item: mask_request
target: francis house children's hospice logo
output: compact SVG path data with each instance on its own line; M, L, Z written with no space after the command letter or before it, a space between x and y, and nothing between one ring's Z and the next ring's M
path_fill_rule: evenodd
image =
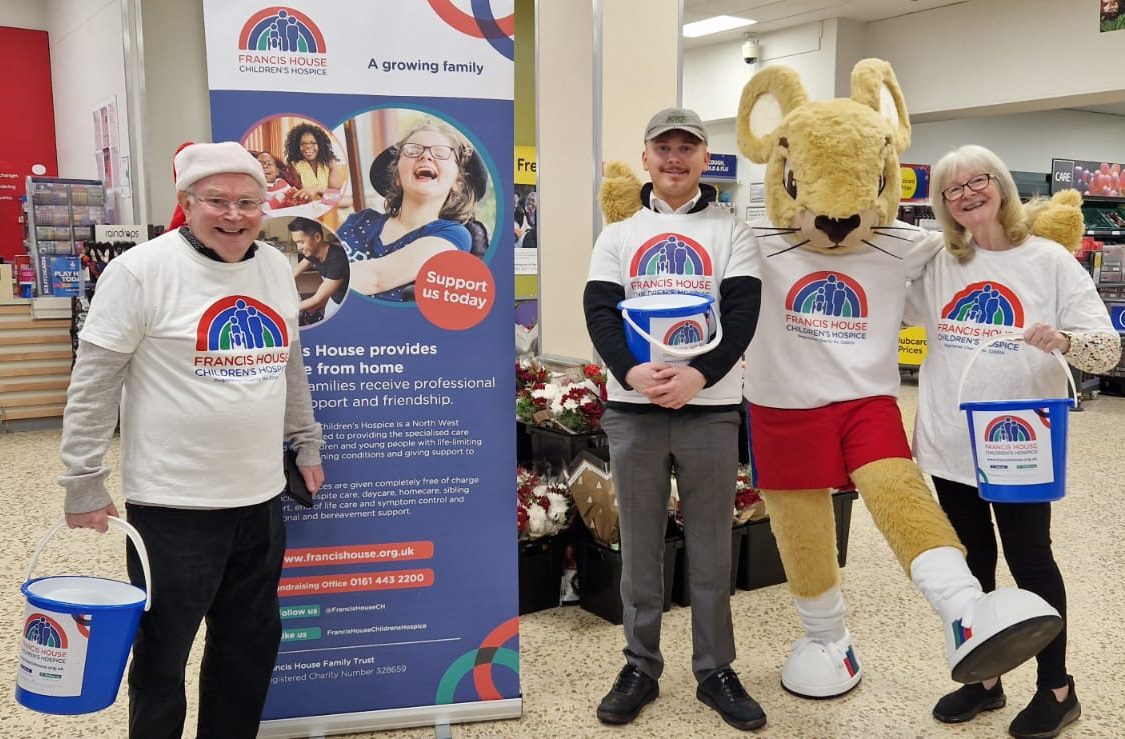
M322 76L327 74L327 46L323 35L318 26L305 14L287 7L271 6L255 13L244 23L238 38L238 59L240 72L270 75Z
M709 254L699 243L689 237L674 233L662 233L644 242L634 253L629 266L631 292L635 295L676 292L686 292L711 295L714 281L712 261Z
M205 311L197 327L196 354L193 361L195 376L222 382L240 382L249 383L277 379L283 375L288 361L289 349L288 331L285 322L272 308L248 296L236 295L218 300Z
M868 301L865 290L860 283L848 275L837 271L820 271L800 277L788 291L785 301L786 331L795 332L799 337L822 342L842 344L853 344L866 339L868 328Z
M937 324L937 340L948 346L974 349L980 342L997 335L1009 333L1024 326L1024 310L1018 296L1007 286L993 280L971 283L955 293L942 309ZM1002 348L1018 351L1018 345L1008 341Z

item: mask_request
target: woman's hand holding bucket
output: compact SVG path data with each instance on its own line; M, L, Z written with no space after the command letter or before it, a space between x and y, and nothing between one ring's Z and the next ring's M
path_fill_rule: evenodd
M1048 324L1042 323L1034 323L1025 332L1023 336L1024 342L1048 354L1056 350L1065 355L1070 348L1070 339L1065 333Z
M101 533L106 533L108 529L108 517L120 518L114 503L110 502L106 507L83 513L65 513L66 524L70 528L92 528Z

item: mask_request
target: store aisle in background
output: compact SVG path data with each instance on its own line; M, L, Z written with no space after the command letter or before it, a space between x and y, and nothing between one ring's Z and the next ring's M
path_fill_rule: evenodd
M748 691L762 704L768 715L767 727L747 736L878 739L896 737L1006 737L1008 723L1034 694L1034 661L1004 677L1008 706L961 725L939 725L929 714L935 700L955 685L948 678L938 620L898 566L861 503L854 507L843 585L850 609L849 621L867 676L848 697L826 701L807 701L788 694L780 686L779 673L791 643L801 632L785 585L735 593L732 603L739 657L734 665ZM1121 736L1125 710L1125 652L1119 644L1121 614L1125 612L1125 476L1125 398L1101 396L1071 416L1068 496L1054 506L1055 552L1068 586L1070 618L1069 664L1083 708L1082 718L1062 735L1067 739ZM676 607L664 617L665 672L659 697L630 727L602 727L593 711L622 664L622 630L574 606L533 613L521 619L521 661L524 716L519 720L453 726L456 739L613 737L658 738L742 736L697 700L690 665L689 609ZM62 491L57 485L59 430L0 434L0 622L8 628L0 645L0 737L13 738L125 737L127 703L124 684L117 703L102 713L73 717L40 715L19 706L13 696L23 599L19 589L35 544L61 511ZM89 531L63 531L40 560L38 574L81 573L124 578L122 537L101 542ZM385 739L428 739L435 736L432 728L347 735ZM908 427L912 424L917 390L907 384L901 402ZM196 684L189 676L189 737L193 728ZM1012 584L1007 570L1001 569L1001 584ZM201 651L198 642L191 659L197 665ZM108 460L117 465L116 442Z

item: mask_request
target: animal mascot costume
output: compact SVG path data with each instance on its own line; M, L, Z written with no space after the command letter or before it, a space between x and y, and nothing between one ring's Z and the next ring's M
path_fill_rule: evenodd
M890 65L870 58L854 66L851 98L811 103L797 74L787 67L769 67L753 77L743 89L737 126L740 151L750 160L766 165L767 223L754 226L762 269L762 306L756 334L747 352L747 385L754 462L789 583L806 635L797 641L782 671L782 686L800 696L822 698L845 694L859 683L863 672L845 622L845 606L839 583L831 489L854 482L873 518L904 569L940 617L953 680L972 683L1004 673L1038 653L1062 629L1059 614L1038 596L1012 587L984 594L967 566L959 540L913 463L896 400L898 386L897 341L908 279L918 276L943 244L941 236L895 220L900 196L899 154L910 145L910 129L905 103ZM1082 232L1081 211L1070 193L1036 209L1033 232L1067 244ZM627 217L639 207L639 182L626 165L610 163L601 191L602 210L610 221Z
M898 387L897 341L908 280L918 277L942 244L941 236L895 221L900 195L899 154L910 146L910 127L904 100L889 63L868 58L852 69L852 98L811 103L795 71L773 66L752 77L743 90L736 129L741 154L766 167L767 225L755 227L762 266L762 307L756 336L747 354L747 382L754 462L798 613L807 633L795 644L782 672L783 687L803 697L830 697L848 692L863 674L845 623L845 605L839 585L831 489L852 481L899 562L940 618L953 680L972 683L1006 672L1037 653L1060 631L1059 613L1037 596L1014 588L984 594L969 570L958 538L914 465L895 398Z

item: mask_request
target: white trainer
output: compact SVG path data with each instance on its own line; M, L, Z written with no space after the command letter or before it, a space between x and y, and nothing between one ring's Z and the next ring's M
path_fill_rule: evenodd
M845 632L844 638L834 641L804 637L796 642L782 670L781 684L788 691L801 697L816 698L828 698L840 696L852 690L862 679L862 666L856 655L850 632Z
M1002 588L968 602L961 617L946 622L945 643L953 680L963 683L975 683L1004 674L1037 654L1056 637L1064 624L1058 612L1038 595L1016 588Z

